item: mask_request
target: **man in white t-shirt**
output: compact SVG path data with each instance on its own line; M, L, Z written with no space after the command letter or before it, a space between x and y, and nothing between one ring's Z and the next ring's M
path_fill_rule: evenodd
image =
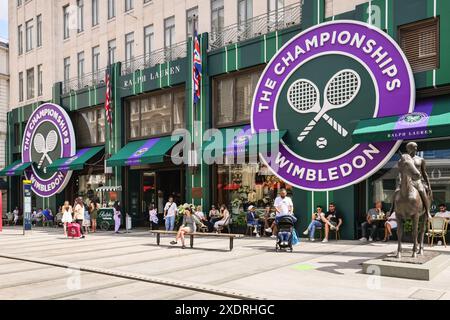
M450 213L448 210L447 212L446 204L440 204L439 207L439 212L436 213L434 217L439 217L443 218L450 219Z
M275 238L277 233L276 229L277 219L283 216L290 215L294 216L293 215L293 203L291 198L287 196L287 192L284 188L280 190L279 196L275 199L274 206L276 210L276 218L271 227L266 229L265 231L270 233L271 231L272 233L272 237ZM294 222L296 222L297 218L293 217Z
M173 197L169 197L169 201L166 204L164 208L164 215L166 231L173 231L174 229L175 219L177 212L177 206L173 199Z

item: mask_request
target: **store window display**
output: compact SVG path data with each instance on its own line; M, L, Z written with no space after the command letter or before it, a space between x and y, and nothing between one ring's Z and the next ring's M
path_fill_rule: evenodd
M249 205L253 205L263 210L267 205L271 206L280 189L285 188L291 193L292 187L288 185L272 174L266 166L260 163L255 164L217 165L217 185L215 202L219 204L225 204L232 208L233 214L237 214L248 207Z
M100 199L101 194L95 191L96 189L105 185L105 174L99 174L97 175L83 175L79 176L77 180L78 184L78 196L82 197L86 203L94 198Z

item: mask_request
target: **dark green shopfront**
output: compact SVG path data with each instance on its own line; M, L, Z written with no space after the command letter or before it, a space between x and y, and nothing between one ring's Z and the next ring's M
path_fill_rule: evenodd
M382 169L370 178L358 184L335 191L319 192L304 191L290 186L271 174L264 164L232 165L208 165L201 163L194 169L184 165L173 165L169 155L174 143L169 141L173 131L182 128L194 132L194 120L200 123L200 134L211 128L241 128L250 125L251 107L254 90L265 65L284 44L300 32L325 21L346 19L376 24L400 44L409 58L414 74L417 91L417 103L432 105L436 133L418 140L420 149L427 160L429 174L434 192L434 205L441 203L450 204L450 137L447 122L439 120L447 117L450 110L450 38L444 35L450 34L450 2L446 0L376 0L357 6L356 10L325 19L325 0L305 0L302 7L302 17L297 22L238 43L225 43L211 51L207 34L202 34L200 43L203 60L200 102L194 111L192 88L192 40L188 41L180 57L144 69L134 70L119 62L109 68L112 86L113 130L109 131L104 112L106 87L104 83L69 90L63 82L54 84L52 102L61 106L68 112L74 125L78 149L94 148L82 163L78 163L69 183L61 193L49 198L33 198L33 207L49 207L55 210L67 200L72 202L75 196L88 196L103 186L122 186L121 191L105 193L106 200L118 198L135 225L145 225L147 207L154 203L159 210L170 195L179 203L192 202L208 210L212 206L224 203L232 210L250 202L262 207L273 201L279 189L285 186L294 200L295 215L299 218L299 230L304 230L316 205L334 202L345 219L341 234L341 238L352 239L358 237L358 226L368 209L376 199L382 200L387 210L396 182L396 155ZM21 159L21 146L23 130L31 114L41 103L16 108L8 114L7 163L11 164ZM382 139L392 133L388 119L382 123L370 124L359 123L354 138L365 142L372 137ZM22 207L22 175L8 177L8 212L16 206ZM138 164L128 163L123 158L136 150L153 138L159 151L145 156L146 160ZM382 128L375 134L368 129L372 125ZM105 170L105 159L110 159L111 169ZM413 48L428 45L428 52Z

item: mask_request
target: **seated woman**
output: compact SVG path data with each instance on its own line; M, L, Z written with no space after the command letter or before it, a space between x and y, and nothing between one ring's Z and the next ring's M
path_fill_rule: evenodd
M185 249L185 240L184 235L187 233L195 232L196 231L196 227L195 222L193 217L193 213L190 208L186 207L188 208L184 208L182 225L180 227L175 240L170 242L171 245L176 245L179 239L180 240L181 238L182 248L183 249Z
M313 213L311 219L312 220L308 227L303 233L304 235L308 235L309 233L309 237L310 241L315 241L314 237L316 228L322 228L322 223L327 223L323 220L325 219L325 215L323 211L323 207L319 205L318 205L316 209L316 212Z
M256 213L256 208L252 205L251 204L248 208L248 211L246 217L247 226L250 227L255 228L254 232L256 235L256 237L260 237L259 231L259 227L260 223L259 224L259 219Z
M385 235L383 241L383 242L387 242L392 235L392 230L397 228L397 223L396 216L395 212L392 212L392 213L389 217L385 223Z
M223 204L220 209L220 213L222 217L222 219L214 223L214 228L216 231L217 232L219 228L219 226L223 226L227 224L228 222L230 214L228 210L227 209L226 205Z

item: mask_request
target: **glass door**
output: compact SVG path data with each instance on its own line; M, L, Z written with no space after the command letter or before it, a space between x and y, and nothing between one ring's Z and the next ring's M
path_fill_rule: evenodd
M143 213L144 218L148 223L148 215L149 207L152 205L157 205L156 202L156 173L154 172L143 172L143 182L142 187L143 185L142 194L142 206L141 210Z

